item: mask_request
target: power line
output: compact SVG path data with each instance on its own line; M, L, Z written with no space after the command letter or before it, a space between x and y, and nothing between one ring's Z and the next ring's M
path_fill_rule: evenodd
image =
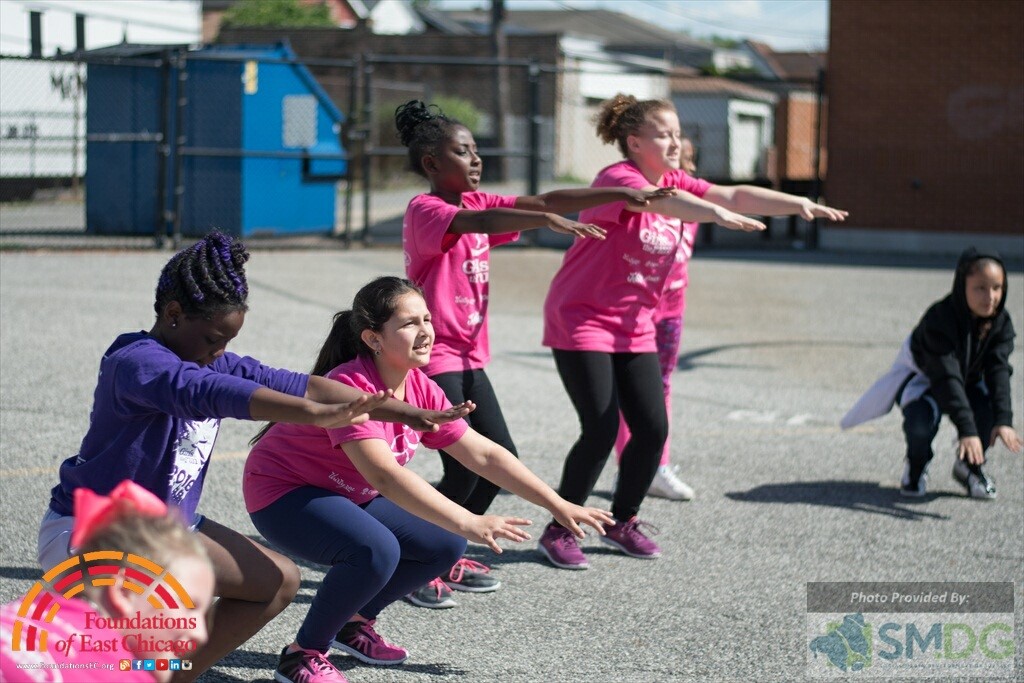
M736 24L726 25L700 18L683 12L671 6L667 7L656 4L647 0L639 0L642 4L660 13L670 14L692 22L721 30L726 30L739 33L744 33L764 37L793 38L802 38L815 39L824 38L820 32L797 32L769 26L767 31L760 28L766 26L763 22L755 24L755 28L751 29L744 26L746 22L742 19L736 20Z

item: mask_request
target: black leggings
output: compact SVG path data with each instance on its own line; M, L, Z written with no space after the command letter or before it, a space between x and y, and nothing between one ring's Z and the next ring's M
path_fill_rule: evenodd
M903 428L907 444L907 455L910 465L909 477L912 482L916 482L933 457L932 443L939 429L942 413L934 397L930 392L926 392L919 398L902 407L904 417ZM990 397L983 383L965 386L965 391L971 407L983 451L989 447L989 440L994 424L994 414ZM977 474L980 470L979 466L968 463L969 469Z
M444 373L431 377L441 388L450 402L454 405L469 400L476 404L476 409L467 416L467 421L474 430L503 447L518 458L518 453L509 433L506 423L491 384L483 369ZM475 514L485 514L501 488L466 468L446 452L440 451L443 468L443 477L436 487L442 494Z
M619 427L619 410L632 433L623 451L617 487L613 495L612 514L617 520L626 521L637 514L656 473L668 434L668 423L658 355L654 353L610 353L553 349L556 368L580 419L581 435L567 456L558 492L565 500L583 505L591 493L615 442Z

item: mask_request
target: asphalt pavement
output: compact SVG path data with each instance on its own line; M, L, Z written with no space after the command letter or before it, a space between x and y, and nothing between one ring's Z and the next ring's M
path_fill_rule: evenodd
M504 588L488 595L457 594L457 609L431 611L400 602L386 609L377 624L383 636L411 650L409 662L397 668L373 668L336 654L333 660L355 683L450 681L602 682L699 681L789 681L813 678L815 661L808 658L807 582L1013 581L1015 601L1015 676L1022 676L1022 585L1024 574L1024 459L1000 446L990 451L989 470L1000 494L992 503L968 499L950 475L954 431L945 421L937 440L929 494L918 501L897 494L904 449L898 413L845 433L837 428L840 417L870 383L888 368L899 345L928 305L950 289L954 258L850 257L811 252L698 251L692 270L683 343L673 387L672 456L698 495L691 503L646 500L640 517L658 527L663 558L645 562L614 553L591 535L583 544L593 567L582 573L555 569L537 556L534 543L507 544L501 556L473 546L471 556L492 566ZM0 600L19 600L41 574L35 563L36 530L60 461L76 451L87 424L100 355L118 333L150 327L155 283L169 252L2 252L0 267ZM550 484L557 483L565 454L578 435L577 420L541 339L543 297L562 256L556 250L503 248L492 254L491 334L494 358L488 370L524 462ZM348 306L357 288L378 274L401 272L401 252L381 248L346 251L255 251L250 262L251 311L231 350L299 371L310 367L335 311ZM206 676L203 681L270 681L280 648L293 639L322 576L322 568L303 564L303 588L292 606ZM199 511L258 539L241 502L240 477L253 424L227 421L222 430ZM493 512L531 517L536 538L549 516L510 495L500 495ZM1022 432L1024 355L1019 344L1013 355L1014 428ZM1018 267L1009 277L1009 307L1020 330L1024 280ZM440 476L439 459L423 449L409 466L432 482ZM614 466L608 464L590 502L608 506Z

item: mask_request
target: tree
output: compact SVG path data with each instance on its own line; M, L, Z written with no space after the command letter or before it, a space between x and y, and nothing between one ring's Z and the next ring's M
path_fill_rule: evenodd
M240 0L225 12L222 22L222 26L319 27L331 27L335 25L330 16L328 8L324 3L310 4L300 3L299 0Z

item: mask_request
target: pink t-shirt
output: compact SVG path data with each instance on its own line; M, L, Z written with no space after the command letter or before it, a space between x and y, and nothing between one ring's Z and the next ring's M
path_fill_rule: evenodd
M334 429L327 429L314 426L277 423L263 436L249 454L243 473L243 494L247 511L251 513L264 508L289 492L305 486L314 486L337 493L360 505L380 495L359 472L340 446L347 442L378 438L387 444L402 467L412 458L419 442L432 449L442 449L459 440L469 427L466 421L461 419L440 426L438 432L418 432L403 424L375 421ZM386 388L371 358L360 356L329 371L327 377L370 393ZM405 402L429 410L445 410L452 406L441 389L419 369L412 369L407 376Z
M96 613L96 608L84 600L67 598L50 592L41 592L35 599L25 617L18 617L21 601L5 604L0 611L0 636L3 644L0 648L0 679L11 683L34 682L70 682L91 681L100 682L153 683L154 677L146 671L133 669L121 670L121 660L134 660L136 655L124 648L124 637L120 632L107 628L101 628L93 621L86 622L86 613ZM12 646L13 630L20 623L20 649L16 652ZM61 605L51 621L47 622L43 616L53 608L54 603ZM63 652L56 646L58 642L67 642L73 637L71 647ZM47 633L46 647L42 649L39 639L43 630ZM83 636L87 637L89 651L82 651ZM90 651L104 647L112 647L117 650L103 651ZM177 656L168 652L168 659Z
M654 323L667 319L680 317L684 309L684 303L685 291L688 284L688 264L694 250L699 224L694 222L683 222L682 227L682 236L662 294L653 314Z
M455 206L434 195L420 194L409 203L403 223L403 244L407 277L424 289L426 303L432 314L435 339L429 364L422 370L428 375L483 368L490 360L487 324L487 313L489 293L489 251L491 247L518 240L519 232L497 235L475 234L458 235L448 231L454 217L461 210L482 210L499 207L514 208L516 197L472 192L462 194L460 206Z
M585 239L575 241L566 253L561 267L551 284L544 308L545 321L543 344L556 349L610 352L656 352L655 329L652 316L668 280L679 248L682 224L679 219L653 213L628 211L624 202L615 202L584 210L580 215L580 222L595 224L608 230L605 241ZM651 185L634 163L627 160L605 167L595 179L591 187L630 187L639 189ZM702 198L711 185L678 170L664 174L659 186L673 186Z

